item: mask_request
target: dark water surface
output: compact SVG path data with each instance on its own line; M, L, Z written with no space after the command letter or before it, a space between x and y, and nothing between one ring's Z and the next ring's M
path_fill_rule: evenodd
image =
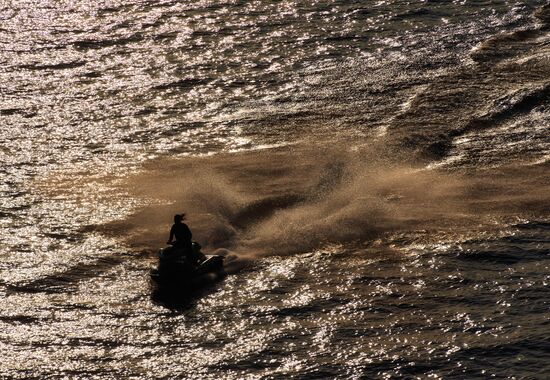
M3 1L0 10L0 378L422 378L473 378L546 379L550 373L550 176L550 6L544 1L258 1ZM185 210L195 237L207 251L227 254L229 277L187 300L157 299L149 286L148 269L155 264L155 252L166 240L172 213Z

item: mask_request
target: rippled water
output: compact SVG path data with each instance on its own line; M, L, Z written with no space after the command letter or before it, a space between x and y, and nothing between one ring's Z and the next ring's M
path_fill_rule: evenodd
M550 11L545 1L422 1L259 1L109 1L105 2L15 1L0 3L0 210L1 378L417 378L547 378L549 371L549 283ZM190 227L207 252L226 252L230 276L188 299L159 299L149 286L148 269L155 264L155 250L164 243L173 212L186 211Z

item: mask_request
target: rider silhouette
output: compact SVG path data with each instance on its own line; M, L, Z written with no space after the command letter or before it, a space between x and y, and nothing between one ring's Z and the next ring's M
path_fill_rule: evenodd
M185 254L189 254L192 253L192 234L189 228L183 221L185 214L175 214L174 217L174 223L171 228L170 233L169 239L167 243L172 245L176 248L184 249ZM175 241L173 240L175 236Z

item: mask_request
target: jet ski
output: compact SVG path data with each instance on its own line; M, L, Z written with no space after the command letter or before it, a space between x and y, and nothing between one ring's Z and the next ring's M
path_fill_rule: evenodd
M181 248L172 246L164 248L159 251L158 267L151 270L150 275L151 280L156 290L176 292L190 292L217 281L225 276L224 265L224 256L216 255L204 255L200 250L200 245L193 241L192 248L193 246L192 254L184 254Z

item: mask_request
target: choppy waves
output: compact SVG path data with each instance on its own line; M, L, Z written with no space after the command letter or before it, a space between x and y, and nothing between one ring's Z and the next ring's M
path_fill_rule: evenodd
M1 355L0 377L191 377L210 378L342 377L542 377L548 361L547 317L549 181L549 94L548 5L468 2L461 5L436 2L413 4L389 1L375 3L317 2L116 2L94 4L86 2L0 5L1 159L0 210L1 293L0 340L10 355ZM208 250L229 254L236 274L192 300L169 305L155 303L147 283L147 272L174 212L186 211L195 237Z

